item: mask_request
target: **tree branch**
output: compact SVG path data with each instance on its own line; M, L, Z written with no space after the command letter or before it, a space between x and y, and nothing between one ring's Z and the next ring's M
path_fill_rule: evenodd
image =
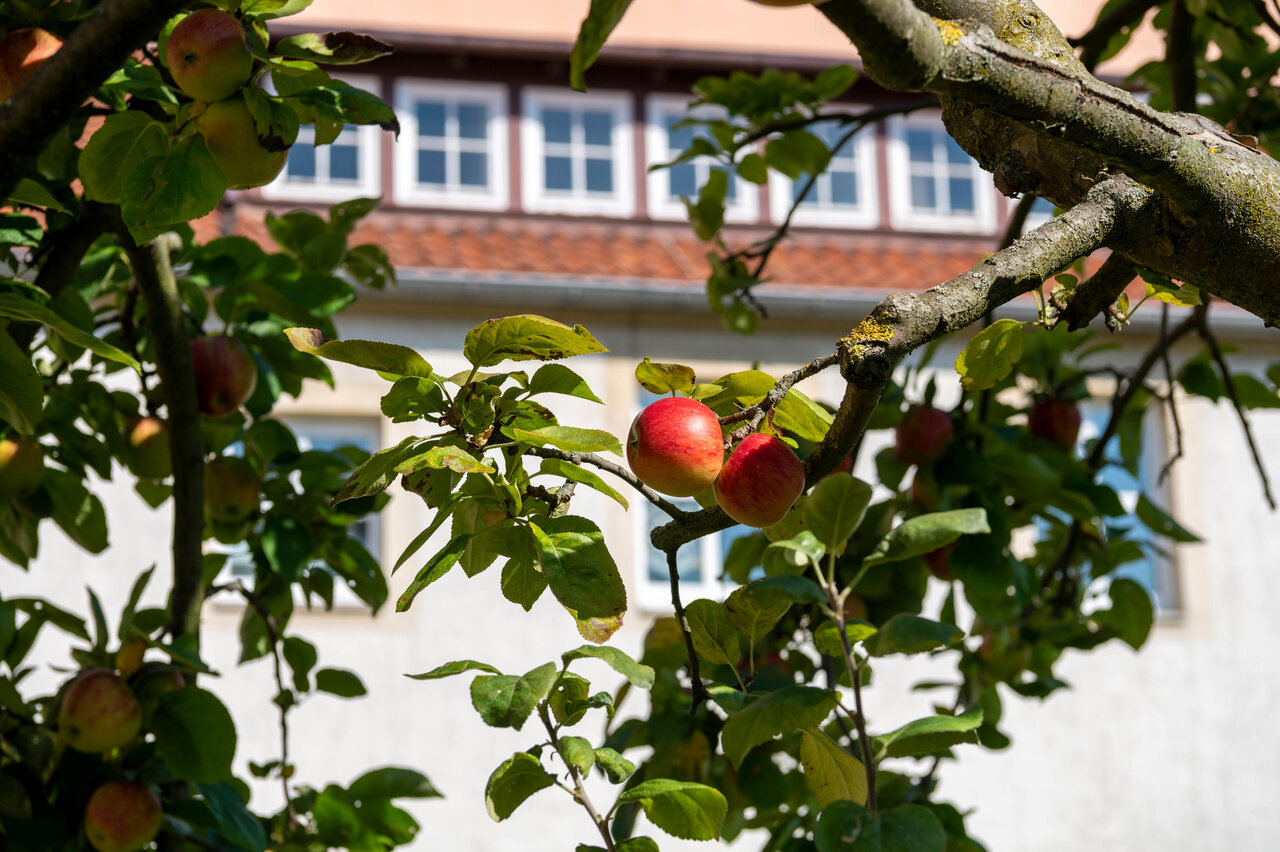
M1126 258L1113 252L1091 276L1079 284L1065 306L1060 309L1058 321L1065 321L1072 332L1087 327L1093 319L1116 301L1137 273L1132 262Z
M691 631L682 602L679 589L679 578L677 558L678 547L666 551L666 555L673 609L685 643L691 684L691 702L690 715L695 714L702 703L709 698L700 675L700 663L693 644Z

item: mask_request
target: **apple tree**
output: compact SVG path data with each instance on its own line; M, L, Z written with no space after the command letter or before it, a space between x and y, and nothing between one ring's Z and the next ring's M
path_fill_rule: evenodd
M1280 168L1264 151L1280 127L1265 29L1280 30L1264 3L1112 0L1075 50L1042 12L1026 0L829 0L820 10L859 47L867 76L908 96L899 107L851 113L835 104L859 73L841 65L809 79L774 71L700 80L694 94L724 111L681 157L712 156L758 184L772 171L813 181L832 153L808 128L834 118L852 132L890 112L940 105L952 136L1022 202L1002 248L959 277L888 297L855 328L787 376L746 369L715 377L646 358L636 382L664 399L642 412L624 443L617 436L560 421L557 398L600 399L564 360L606 350L587 328L531 314L487 320L459 341L470 369L446 377L404 345L339 338L333 317L364 287L392 281L386 254L348 239L371 200L267 219L276 252L237 236L201 241L190 224L216 208L227 189L269 182L304 122L323 145L348 122L395 128L395 114L377 98L332 79L322 67L371 60L391 49L369 37L340 32L270 40L270 21L308 6L308 0L219 0L183 17L191 3L168 0L35 0L3 10L0 188L7 273L0 287L0 555L26 567L51 526L93 554L109 543L95 480L127 475L153 506L171 500L174 520L166 606L141 605L155 571L141 571L123 612L107 614L91 593L88 619L31 597L0 600L0 833L12 849L389 849L412 840L418 825L394 802L437 794L418 768L386 767L317 791L293 776L286 719L302 694L362 692L358 674L321 666L314 647L290 628L295 596L329 606L337 580L376 610L389 598L383 571L345 527L383 504L392 485L422 498L433 515L393 567L414 569L398 611L456 568L525 610L549 593L578 627L585 644L508 674L479 659L439 660L417 680L468 675L481 724L529 731L529 746L494 769L485 790L488 816L501 822L541 790L558 790L583 807L583 850L657 850L638 816L673 837L713 841L760 830L768 850L978 850L960 811L935 797L937 775L957 748L1003 749L1002 703L1053 694L1062 655L1117 641L1141 647L1154 621L1151 596L1123 570L1154 549L1195 537L1143 493L1134 519L1103 472L1139 469L1144 412L1163 407L1176 424L1175 392L1229 401L1249 441L1248 410L1279 405L1280 366L1261 377L1232 370L1211 323L1209 302L1223 298L1272 324L1278 320ZM282 754L251 771L281 783L285 807L273 815L250 811L243 781L234 777L235 721L199 679L214 676L200 653L200 607L218 594L243 597L242 660L273 659ZM331 381L328 359L374 370L388 382L381 411L418 434L378 453L305 451L271 409L309 380ZM609 643L628 606L621 575L598 526L576 512L578 490L651 503L671 517L651 538L671 569L672 615L654 623L639 661ZM788 225L763 242L737 248L722 233L726 179L716 170L688 206L692 227L709 245L708 299L730 327L749 333L762 319L754 294ZM874 671L920 653L953 667L931 715L885 730L868 724ZM760 528L734 542L723 569L736 588L725 601L680 599L679 549L736 521ZM1134 76L1150 103L1101 82L1090 71L1155 7L1170 51ZM45 628L66 633L78 671L49 696L27 689L31 645ZM1162 312L1160 339L1130 368L1109 361L1093 318L1119 333L1137 310ZM629 0L592 0L570 61L577 88ZM964 331L959 402L942 408L930 361L940 338ZM1113 385L1100 434L1077 453L1081 401L1101 374ZM254 563L253 585L220 579L226 556L209 542L243 543ZM828 407L795 387L824 370L839 371L846 391ZM867 483L849 473L876 431L894 434ZM580 659L603 660L624 683L613 692L581 674ZM1050 199L1062 213L1023 236L1032 196ZM1037 309L1028 322L994 314L1028 293ZM1204 351L1175 365L1172 344L1197 337ZM640 692L645 714L615 713L624 694ZM692 494L706 508L686 512L667 498Z

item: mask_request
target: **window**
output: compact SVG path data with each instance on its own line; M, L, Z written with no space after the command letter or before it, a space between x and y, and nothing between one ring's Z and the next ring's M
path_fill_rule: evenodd
M710 157L701 157L667 168L648 172L648 213L654 219L684 219L688 216L682 198L696 199L699 190L714 169L730 173L726 197L725 220L731 222L755 222L758 215L758 188L733 174L729 168ZM710 137L706 127L694 125L683 127L677 126L691 115L703 119L720 117L720 113L704 108L690 110L688 100L681 97L655 95L648 99L646 144L649 163L653 165L672 161L691 145L696 137Z
M731 579L721 579L724 558L735 538L756 532L753 528L737 525L683 546L677 553L677 568L682 603L687 604L698 597L722 600L737 586ZM662 511L645 500L642 511L635 513L639 541L635 595L639 607L649 611L669 611L671 606L670 581L665 553L652 548L649 532L671 520ZM671 502L682 509L693 511L701 509L694 500L672 498Z
M977 164L948 134L936 116L914 115L889 120L889 160L891 208L894 226L899 229L980 232L990 232L995 226L994 195L990 179Z
M630 131L631 101L626 93L595 92L583 94L534 87L525 90L523 100L522 141L524 205L529 211L623 216L633 216L635 206L633 145Z
M308 125L301 127L295 144L290 148L284 171L276 180L262 189L263 197L337 202L359 197L381 196L380 129L376 126L360 126L347 124L330 144L316 145L315 127ZM378 81L371 77L343 77L345 83L373 92L378 93Z
M814 124L807 130L820 138L834 151L827 170L816 179L798 206L792 220L795 224L871 227L878 223L878 201L876 185L875 146L875 130L870 128L861 130L835 150L850 129L837 121ZM809 182L809 176L803 174L793 181L773 172L771 176L771 216L775 223L783 222L791 208Z
M493 210L505 209L509 202L507 115L507 95L505 86L470 83L401 81L396 89L396 107L402 129L396 148L395 199L400 204L456 207Z

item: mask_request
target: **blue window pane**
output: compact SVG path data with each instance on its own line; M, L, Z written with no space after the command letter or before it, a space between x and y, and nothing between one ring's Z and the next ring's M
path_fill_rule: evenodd
M669 150L674 154L687 149L692 143L694 136L693 127L676 128L672 126L680 121L680 117L670 117L667 121Z
M569 157L545 157L545 187L549 190L566 191L571 190L573 185L572 172L572 163Z
M792 199L793 203L801 199L801 194L805 189L809 182L809 175L801 174L792 182ZM817 202L817 184L816 181L804 196L802 203L807 204L812 204Z
M933 209L937 208L936 188L933 180L929 177L913 176L911 180L911 203L914 208L923 209Z
M572 116L568 110L554 109L547 109L543 111L544 134L545 141L554 143L571 141Z
M906 140L910 160L914 162L931 162L933 158L933 133L928 130L912 128L908 128L906 132Z
M586 163L586 188L588 192L611 193L613 189L612 160L588 159Z
M695 195L698 189L694 164L686 162L672 167L668 170L669 176L669 197L689 197Z
M354 146L332 144L330 148L330 177L335 180L354 181L359 180L358 149Z
M966 164L970 162L970 156L948 135L945 140L946 156L948 162L954 164Z
M426 150L418 152L418 183L431 184L442 186L446 183L446 175L445 154L441 151Z
M295 145L290 149L286 165L286 173L288 177L298 179L314 179L316 175L316 167L315 148L308 145Z
M1030 215L1053 216L1055 208L1054 204L1046 199L1042 198L1036 198L1031 208Z
M976 208L974 188L974 182L968 179L952 178L949 182L950 204L952 210L957 212L972 213Z
M586 143L590 145L610 145L613 125L611 113L600 111L585 111L583 115L583 120Z
M441 137L445 136L446 111L445 106L442 102L419 101L416 106L416 119L420 136Z
M696 545L681 547L677 553L677 574L681 582L700 583L702 578L700 551ZM647 573L650 581L664 584L670 581L665 553L650 548L648 552ZM647 506L646 511L650 532L665 523L670 519L655 507ZM679 500L676 504L694 510L698 508L697 504L690 500Z
M488 179L487 168L488 158L486 154L464 152L460 154L459 166L460 168L459 181L463 186L476 186L483 187L488 185Z
M831 200L833 204L853 206L858 205L858 189L855 175L848 172L835 171L830 173L831 185Z
M463 138L476 139L484 139L487 135L487 110L485 106L477 104L459 104L458 111L459 136Z

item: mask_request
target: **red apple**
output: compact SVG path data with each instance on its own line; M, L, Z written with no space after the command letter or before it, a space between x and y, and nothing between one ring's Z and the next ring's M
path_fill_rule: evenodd
M84 672L76 678L63 695L58 716L58 726L61 737L71 748L81 752L100 753L125 745L137 735L141 726L141 710L136 698L122 679L109 669L95 669Z
M44 453L42 445L34 438L29 436L18 436L11 438L0 439L0 502L29 496L39 488L44 476Z
M632 422L629 432L626 453L629 466L639 479L654 490L674 497L688 497L703 491L715 481L724 460L724 443L718 419L714 412L702 403L686 397L662 398L643 409Z
M1057 444L1069 452L1074 451L1082 420L1079 409L1074 403L1067 400L1054 398L1042 398L1036 400L1028 415L1028 427L1031 434Z
M171 30L166 47L166 60L171 76L183 93L196 100L217 101L230 97L247 82L252 72L253 58L248 50L243 26L232 14L218 9L200 9L186 16Z
M56 36L42 29L25 28L12 31L0 41L0 103L7 101L26 81L36 69L62 46L62 41Z
M131 419L126 434L129 451L126 462L130 470L141 479L159 480L167 477L171 474L170 443L165 422L157 417L149 416Z
M257 369L251 354L243 343L225 334L194 339L190 345L193 368L201 412L213 417L225 416L235 411L248 400L256 386Z
M163 812L160 800L151 790L141 784L125 781L110 781L99 786L89 798L84 815L85 834L91 845L99 852L134 852L143 848L155 838L162 824Z
M218 456L206 464L204 484L206 513L214 523L235 523L245 520L258 506L261 479L249 461L243 458L230 456Z
M790 447L778 438L762 433L749 434L733 451L716 478L713 488L717 503L732 519L749 526L764 527L780 522L804 489L805 476L802 464Z
M923 555L923 559L927 568L933 576L941 580L949 582L955 579L954 574L949 567L950 558L958 543L953 542Z
M210 103L196 119L196 125L212 158L226 178L231 189L245 189L265 185L275 179L283 169L288 155L287 147L272 151L264 146L256 124L242 97L237 94L229 98Z
M895 430L896 441L895 452L904 463L925 466L931 464L940 458L954 438L954 426L949 415L942 411L929 405L916 405L910 407Z

